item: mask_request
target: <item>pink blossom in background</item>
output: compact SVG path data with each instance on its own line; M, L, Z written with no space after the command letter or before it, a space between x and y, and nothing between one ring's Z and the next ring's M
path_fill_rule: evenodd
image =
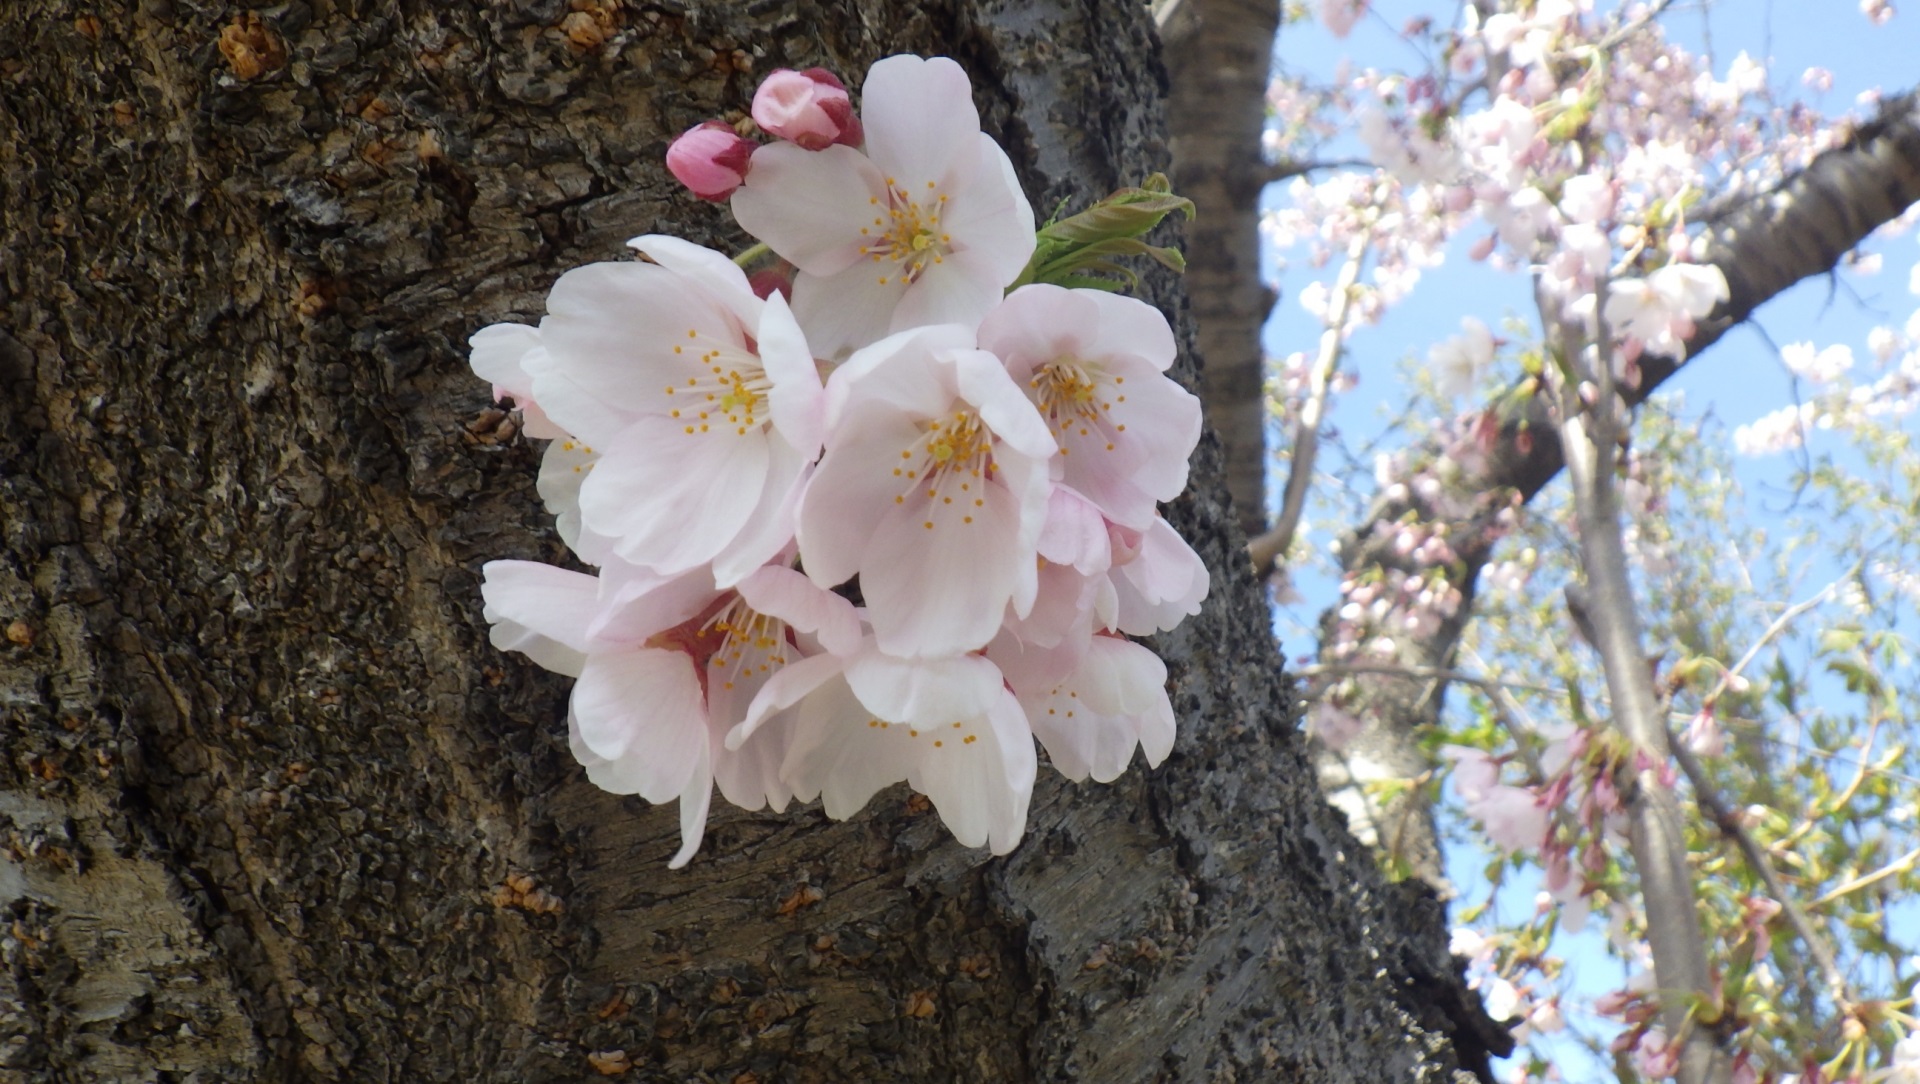
M1333 35L1342 38L1346 37L1368 9L1368 0L1320 0L1318 9L1320 20Z
M1440 393L1447 398L1454 398L1471 393L1476 386L1480 375L1493 360L1495 347L1492 333L1484 322L1468 315L1461 320L1462 334L1442 341L1429 349L1428 362L1433 368Z
M1694 321L1709 314L1729 293L1724 275L1716 268L1707 265L1671 264L1652 273L1646 279L1622 278L1609 283L1604 315L1610 330L1617 336L1639 343L1644 349L1658 355L1684 359L1684 339L1692 333Z
M1531 790L1502 784L1489 787L1479 799L1468 802L1467 813L1481 822L1490 842L1507 851L1528 852L1538 850L1545 841L1549 820L1549 810Z
M1671 1042L1664 1031L1656 1028L1645 1032L1633 1049L1634 1066L1640 1075L1649 1080L1659 1080L1673 1077L1679 1068L1679 1047Z

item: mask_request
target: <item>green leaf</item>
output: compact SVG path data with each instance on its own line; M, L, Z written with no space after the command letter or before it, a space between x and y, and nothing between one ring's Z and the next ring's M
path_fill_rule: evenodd
M1850 652L1862 642L1864 635L1858 628L1830 628L1821 631L1818 642L1818 649L1821 653L1840 654Z
M1033 283L1111 290L1138 285L1138 275L1111 262L1114 258L1145 257L1177 272L1185 272L1184 256L1175 249L1149 245L1137 239L1177 211L1192 219L1195 207L1190 200L1172 194L1166 176L1155 173L1138 187L1119 190L1080 213L1047 223L1037 234L1034 255L1009 290ZM1119 283L1091 276L1114 275Z

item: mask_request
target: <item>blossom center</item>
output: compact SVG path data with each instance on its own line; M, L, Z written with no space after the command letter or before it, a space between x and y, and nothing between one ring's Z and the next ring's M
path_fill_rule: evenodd
M702 676L706 683L720 682L723 688L732 689L737 681L753 677L767 677L773 668L787 663L787 627L783 621L755 611L741 598L737 596L710 619L702 630L713 644L712 654L706 659L706 672Z
M984 507L984 489L994 474L991 431L974 410L963 409L945 417L922 423L922 431L913 443L899 453L901 462L893 468L893 475L906 484L902 492L895 497L896 506L911 504L924 511L923 528L933 530L938 522L950 522L957 519L962 526L974 523L974 512Z
M1125 431L1125 425L1113 425L1110 416L1115 402L1126 402L1118 388L1125 378L1109 376L1097 367L1077 358L1063 357L1049 362L1036 371L1028 383L1039 411L1064 439L1077 430L1078 437L1089 437L1096 428L1105 435L1105 449L1111 451L1115 447L1111 432Z
M870 227L863 227L861 253L875 263L890 264L895 274L878 276L878 284L884 285L895 281L906 284L917 282L928 266L943 263L944 257L952 252L951 236L942 229L941 220L948 197L939 193L936 182L927 181L926 190L919 199L892 178L888 178L884 207L880 196L869 197L875 216Z
M741 436L766 424L765 405L771 383L758 356L741 344L688 329L686 342L674 346L675 355L690 356L696 374L665 386L665 394L688 405L669 410L669 417L683 421L683 431L689 435L710 432L710 425L725 424Z

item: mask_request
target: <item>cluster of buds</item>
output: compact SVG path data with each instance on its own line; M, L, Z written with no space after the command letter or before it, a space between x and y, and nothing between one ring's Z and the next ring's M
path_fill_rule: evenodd
M1021 837L1037 769L1036 738L1066 777L1112 781L1140 748L1151 766L1169 754L1176 735L1163 662L1129 637L1164 631L1197 611L1210 583L1207 568L1157 511L1182 491L1201 423L1199 401L1165 375L1177 349L1165 317L1145 303L1086 285L1116 252L1176 259L1133 238L1182 203L1160 188L1132 189L1039 232L1004 151L980 129L967 77L952 60L891 57L872 67L858 117L844 85L824 71L773 73L759 89L752 115L779 143L753 144L718 122L686 132L669 151L669 167L699 197L728 200L739 223L796 271L789 291L765 289L727 256L670 236L635 237L638 260L587 265L559 277L539 325L494 324L473 336L472 368L524 412L526 433L549 439L538 486L562 539L594 574L518 560L488 563L483 590L494 643L576 679L568 714L569 742L591 781L609 791L680 803L683 865L698 850L714 789L747 810L819 798L830 817L846 818L895 781L924 793L959 841L1005 854Z
M780 69L768 76L757 89L750 113L759 130L813 152L835 145L857 148L864 142L864 132L844 84L826 69L814 68L802 72ZM670 145L666 158L669 171L698 197L715 202L727 202L745 181L757 144L741 136L733 127L719 120L709 120L685 132Z

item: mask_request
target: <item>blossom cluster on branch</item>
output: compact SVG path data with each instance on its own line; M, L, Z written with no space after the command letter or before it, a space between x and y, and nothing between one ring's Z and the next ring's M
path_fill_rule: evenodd
M967 76L951 59L894 56L873 65L857 113L843 84L827 71L773 72L758 89L751 116L775 142L758 144L718 121L689 130L669 150L668 167L700 198L729 201L737 222L783 262L751 277L730 257L668 235L631 240L640 259L576 267L555 281L539 325L494 324L473 336L472 368L522 411L527 435L549 439L537 486L563 540L594 574L521 560L488 563L483 591L494 643L576 679L567 716L570 744L592 782L612 792L680 803L683 866L699 847L713 791L746 810L820 799L829 817L848 818L882 788L902 780L928 797L958 841L1006 854L1023 833L1040 743L1066 777L1112 781L1140 748L1150 766L1168 756L1176 737L1163 662L1131 637L1167 630L1198 610L1210 580L1202 561L1157 512L1184 489L1201 418L1198 400L1165 375L1177 348L1166 318L1146 303L1093 288L1109 254L1167 255L1131 239L1178 202L1155 189L1118 194L1102 227L1037 226L1005 153L980 127Z

